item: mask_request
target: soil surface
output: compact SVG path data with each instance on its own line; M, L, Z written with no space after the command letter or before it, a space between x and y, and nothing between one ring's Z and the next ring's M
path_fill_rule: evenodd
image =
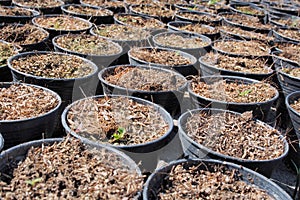
M300 99L298 99L298 100L291 104L289 105L294 109L299 113L300 113Z
M177 16L188 19L190 20L199 22L204 23L210 24L211 22L221 20L221 17L216 15L201 14L193 13L184 12L180 13L177 13Z
M284 29L280 29L276 31L278 32L278 33L285 37L291 38L297 40L299 40L300 42L300 30L296 30Z
M126 15L115 15L116 18L120 21L127 25L131 25L132 26L141 28L146 29L161 29L165 28L165 25L160 21L156 19L152 18L145 18L140 16Z
M164 200L179 199L181 200L186 199L249 199L253 200L258 199L273 200L273 198L267 194L265 190L260 189L256 186L245 182L248 177L243 177L237 170L233 169L228 169L221 165L212 165L212 164L204 166L205 170L203 170L203 165L196 166L186 167L180 164L173 167L171 171L165 179L163 183L162 188L159 192L158 199Z
M264 15L264 11L256 9L250 6L235 6L234 8L239 11L245 14L254 15Z
M28 24L23 25L13 24L9 24L11 25L7 25L0 28L0 39L13 43L20 45L25 45L38 43L44 40L48 37L47 33L42 31L35 26Z
M299 67L297 68L285 68L285 67L281 69L283 72L291 76L298 78L300 78L300 68Z
M121 66L116 68L115 68L113 73L105 77L105 80L112 84L122 87L134 90L153 91L170 91L175 90L183 86L187 81L182 77L178 76L172 72L168 72L160 70L149 68L141 68L135 67Z
M146 143L157 139L165 134L169 127L167 123L162 116L153 106L145 105L124 97L117 97L113 98L109 97L104 97L102 98L81 100L71 107L67 114L67 122L71 129L79 135L93 141L113 144L118 145L133 145Z
M24 85L12 85L7 88L0 88L0 106L1 110L0 115L0 120L15 120L26 119L30 118L37 117L46 113L47 113L57 107L58 103L58 99L51 93L42 89L30 86Z
M262 42L256 41L246 41L230 40L226 40L224 41L215 41L213 45L215 49L225 52L229 54L236 54L246 56L265 56L269 55L269 46Z
M116 1L118 0L114 1L100 0L81 0L82 3L94 6L102 7L107 8L111 7L112 8L124 7L124 2L122 1Z
M205 82L197 81L192 81L191 87L194 93L203 97L221 101L239 103L253 103L264 102L269 100L276 96L276 90L266 83L262 82L249 84L234 82L226 82L226 80L220 80L222 81L217 81L212 84L206 84Z
M187 25L186 25L179 27L180 30L185 31L191 32L199 34L214 34L219 33L219 30L216 28L203 26L202 24L193 24L195 23Z
M272 19L276 22L285 26L290 26L288 27L300 29L300 19L295 18L291 18L283 19L285 18L281 18L279 19Z
M284 144L282 139L280 139L280 132L273 128L267 126L252 119L252 112L246 112L241 115L237 115L230 113L213 113L200 112L202 113L197 113L188 118L186 125L185 123L186 134L196 142L212 150L225 155L248 160L268 160L276 158L280 156L284 153Z
M276 45L278 49L279 49L283 52L279 54L279 56L290 60L295 62L300 63L300 44L295 44L288 43L284 44L278 44Z
M113 14L113 12L107 9L103 9L99 8L100 9L84 6L75 5L71 5L65 8L70 12L77 13L82 15L95 16L112 16Z
M215 54L211 52L202 57L202 61L208 64L218 68L233 71L246 73L257 74L266 74L271 72L273 67L268 64L267 63L267 59L261 58L253 59L241 57L233 57L225 55L219 54Z
M137 195L142 189L143 182L143 178L123 163L120 156L105 149L93 149L70 137L66 137L62 142L52 144L48 146L44 145L41 147L32 147L28 152L26 159L18 164L11 175L11 179L9 183L0 181L0 196L4 199L96 199L131 199Z
M156 42L161 45L168 47L172 47L179 48L187 49L192 48L190 49L198 48L202 48L209 45L209 42L204 41L199 37L192 37L184 36L176 34L170 34L166 35L160 35L159 37L155 37L155 42Z
M46 54L42 54L30 55L13 60L11 64L12 67L17 70L24 73L46 78L69 79L83 77L89 75L93 72L93 68L90 64L83 60L79 57L77 57L70 55L48 53Z
M133 48L131 52L131 56L137 59L151 63L154 63L167 66L172 66L187 65L192 64L191 60L179 54L179 53L175 51L171 51L156 49L157 48L148 49L140 48L142 49L137 48Z
M221 26L220 29L222 31L227 35L231 36L231 34L237 35L241 38L249 40L257 40L265 42L273 41L275 38L273 36L269 36L266 34L259 33L251 31L247 31L242 29L238 27L228 26Z
M133 11L144 14L151 16L164 17L174 17L175 13L175 11L164 6L154 5L138 5L140 6L132 7Z
M18 4L26 7L43 8L48 8L57 7L62 5L64 4L60 1L55 0L49 1L33 0L27 1L29 0L14 0L14 2Z
M32 16L33 14L32 12L26 9L18 7L6 7L0 6L0 16Z
M6 65L7 65L7 59L12 56L18 53L15 48L12 44L8 44L6 43L0 42L0 67L2 67Z
M232 14L228 15L222 15L224 18L234 23L241 25L250 27L254 29L270 29L268 30L274 29L274 26L270 24L264 24L260 22L259 18L252 16L243 15L237 14Z
M62 30L71 30L69 31L77 30L81 30L86 29L90 27L90 24L84 21L77 18L72 17L67 15L63 15L59 16L47 16L39 17L34 19L36 24L37 24L43 28L49 29Z
M115 44L111 41L106 39L95 36L94 36L87 34L68 34L57 38L55 41L58 45L59 47L72 51L83 54L92 55L113 55L119 53L120 53L120 47Z
M93 31L97 34L101 36L109 38L113 40L128 40L130 41L143 40L147 39L150 35L150 32L145 30L144 29L130 26L126 26L118 24L113 24L109 25L103 25L97 26L97 28Z

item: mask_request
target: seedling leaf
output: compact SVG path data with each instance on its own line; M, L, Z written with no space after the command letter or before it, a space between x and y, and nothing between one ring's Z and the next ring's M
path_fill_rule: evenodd
M25 181L26 183L32 185L30 186L35 186L35 184L42 181L44 179L40 177L41 178L37 178L32 180L27 180Z

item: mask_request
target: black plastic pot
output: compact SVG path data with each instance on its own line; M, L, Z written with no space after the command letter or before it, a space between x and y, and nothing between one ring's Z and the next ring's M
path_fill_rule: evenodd
M299 14L299 8L295 7L294 5L284 4L277 4L280 6L278 7L277 8L275 3L274 5L270 5L270 8L276 11L277 11L288 14L296 16L300 15Z
M121 6L121 4L117 6L111 6L105 5L105 2L109 2L111 1L104 1L104 2L100 1L95 4L91 4L85 3L85 1L84 0L80 0L79 3L85 6L98 7L103 7L103 8L111 10L114 14L121 13L125 13L126 11L126 9L124 5L122 4ZM117 0L114 2L119 2L124 3L121 1Z
M288 110L289 115L291 120L296 134L298 138L299 141L300 139L300 113L296 111L296 110L292 108L290 104L294 103L294 102L299 100L300 98L300 90L297 91L292 93L290 93L286 98L285 103Z
M37 52L25 52L9 58L8 63L8 67L10 68L14 81L22 81L22 82L34 84L46 87L58 93L62 99L63 103L63 107L70 103L72 100L76 100L84 97L87 95L91 95L95 94L95 91L98 83L97 78L97 74L98 68L95 64L88 60L80 57L83 60L93 68L93 72L89 75L84 77L67 79L52 78L48 78L36 76L21 72L13 68L12 62L17 59L26 57L31 55L46 54L51 53L65 55L67 54L56 52L39 51ZM71 56L76 56L74 55L68 55Z
M140 168L145 172L153 171L156 167L160 157L164 156L163 154L167 154L171 156L170 152L166 152L166 146L172 141L176 134L173 130L174 126L172 117L170 115L165 109L158 105L146 100L130 96L127 96L128 98L134 101L145 105L149 105L154 107L162 116L167 123L169 127L165 134L159 138L152 141L141 144L129 145L115 145L108 143L104 145L116 148L122 151L133 159L136 163L141 164ZM79 101L83 101L90 98L94 99L97 98L102 98L106 97L111 98L122 97L126 97L126 96L114 95L103 96L102 94L98 96L94 96L79 100L75 102L66 107L61 117L62 124L66 132L88 144L92 144L97 146L98 144L102 144L99 140L99 142L92 141L82 136L71 130L67 121L67 115L69 111L74 104Z
M170 32L164 32L162 33L156 34L153 38L153 39L155 46L163 48L168 48L182 51L192 55L198 59L199 59L199 57L204 55L211 50L211 39L205 36L201 35L192 34L188 33L184 33L176 32L178 33ZM196 48L184 48L172 46L166 46L162 44L160 44L157 40L158 37L164 36L168 36L169 35L178 35L187 38L202 38L200 39L204 42L207 42L207 45L202 47Z
M203 61L203 57L202 56L199 60L200 64L201 74L203 76L208 76L219 75L232 76L243 77L258 80L260 81L269 79L269 78L275 74L274 70L271 69L273 63L271 59L267 59L261 58L262 59L266 60L266 61L270 67L269 68L269 72L264 74L258 73L252 73L235 71L218 68L210 63Z
M153 200L158 199L158 195L163 186L165 186L168 175L175 166L182 164L186 168L194 166L197 171L203 170L207 171L207 170L211 171L214 166L222 166L229 170L236 170L241 176L242 181L249 185L254 185L261 189L265 190L272 198L279 200L293 200L283 189L267 178L256 172L244 167L231 163L222 161L212 160L198 159L193 160L180 160L169 163L168 165L159 169L154 173L150 175L145 185L143 192L143 200ZM204 179L199 181L205 181ZM253 179L253 182L249 181ZM209 196L206 197L209 198Z
M261 33L267 34L273 29L269 28L261 28L256 27L248 26L232 21L229 19L224 17L224 15L237 15L246 16L251 19L255 17L247 15L242 14L232 13L220 13L220 17L221 15L223 18L223 24L226 25L232 26L239 27L242 29L249 31L253 31ZM261 22L263 24L265 24L264 19L262 19Z
M212 108L216 108L238 112L242 113L248 111L252 111L254 117L260 120L266 120L270 111L272 106L278 98L279 94L277 90L271 86L269 87L276 90L276 95L271 99L263 102L253 103L242 103L230 102L222 101L204 97L197 94L193 91L191 87L191 82L188 86L188 90L192 104L197 108L207 108L205 107ZM207 84L212 84L219 81L224 80L228 83L232 82L236 82L240 84L249 84L258 83L259 81L252 79L240 77L228 76L208 76L204 77L201 77L199 81L204 82Z
M170 22L167 24L168 28L169 31L174 32L180 32L192 34L198 35L202 35L206 36L212 40L216 40L220 38L220 31L218 31L215 33L204 33L200 34L195 32L184 31L180 30L180 27L187 26L185 25L193 24L192 22L180 21L173 21L175 22ZM205 25L201 24L201 26L209 28L211 30L215 30L215 28L211 26L207 25Z
M68 49L66 49L58 45L56 41L60 38L62 37L75 35L77 34L63 34L65 35L60 35L53 38L52 42L54 46L55 51L60 52L77 55L87 59L91 61L97 65L99 70L99 71L104 68L108 67L110 65L116 60L120 57L123 51L122 47L118 44L114 42L112 42L112 45L116 46L119 50L119 52L115 54L111 55L98 55L88 54L84 54L77 52L72 51Z
M298 45L299 47L299 44L295 42L287 41L289 42L282 41L280 42L276 42L272 48L271 49L272 58L275 63L275 69L283 67L299 67L300 65L300 63L295 60L292 60L285 57L280 56L280 54L285 50L280 49L280 46L276 46L279 44L288 46L289 45Z
M24 24L30 22L31 22L31 20L35 17L40 15L41 14L37 11L29 9L23 8L18 8L23 10L30 11L32 14L29 16L18 16L14 15L6 16L8 15L2 16L0 14L0 23L19 23ZM8 9L10 8L14 8L16 6L7 6L3 7Z
M3 6L11 6L12 2L12 0L0 0L0 5Z
M276 20L276 19L280 19L280 18L288 20L296 20L299 22L297 23L298 25L300 21L300 17L288 15L284 16L283 16L279 18L280 17L270 17L269 22L270 20L270 23L275 25L281 28L294 29L298 30L300 29L299 27L298 29L299 25L297 27L295 23L295 26L292 26L285 23L281 23L277 21Z
M4 146L4 139L1 133L0 134L0 152L1 152Z
M0 66L0 82L11 82L13 80L11 72L7 64ZM20 46L14 45L14 46L16 53L20 52L22 50ZM0 43L10 44L8 42L1 40L0 39ZM5 62L8 63L8 60Z
M266 14L264 10L265 9L259 8L257 5L250 3L245 2L243 3L230 4L230 8L232 12L241 13L239 14L244 14L260 18L260 19L264 19L262 18L266 17ZM243 6L248 6L253 9L260 11L263 11L264 14L257 14L247 13L243 12L236 8L238 7L242 7Z
M60 96L56 93L46 88L34 85L29 85L44 90L52 94L57 98L58 104L55 108L48 112L42 115L35 117L25 119L17 120L0 120L0 131L5 141L4 149L11 147L18 144L36 139L39 139L47 137L51 137L58 122L59 112L62 102ZM13 84L19 84L17 83L12 83L4 82L6 83L1 83L0 88L6 88Z
M296 91L300 91L300 78L292 76L288 74L281 70L284 68L282 67L287 68L299 68L300 66L295 66L287 64L289 63L285 63L283 62L285 61L281 61L284 63L281 67L276 68L277 76L278 80L283 91L283 93L285 97L291 93L295 92Z
M131 5L129 8L129 13L136 14L141 16L145 16L155 18L163 22L164 23L168 23L172 21L173 21L175 16L173 15L171 16L164 16L160 15L160 16L155 15L151 15L144 13L136 11L135 8L141 6L139 5ZM166 7L161 7L157 9L163 9L165 8L170 10L170 9L174 11L174 15L175 13L175 10L172 9L171 6L164 6ZM154 5L147 4L143 4L141 5L146 7L150 6L156 6Z
M60 0L54 0L57 2L61 4L56 6L50 7L41 7L31 6L27 6L19 2L17 1L19 0L12 0L12 3L17 6L31 9L38 10L41 14L45 15L46 14L61 14L61 10L60 6L64 4L64 2Z
M162 51L164 50L169 51L173 51L186 58L190 60L191 62L191 64L186 65L168 66L160 64L154 63L150 63L146 61L136 58L131 55L131 49L128 53L130 65L146 65L153 66L170 69L174 69L175 70L184 76L195 75L196 75L199 73L196 67L195 66L197 62L197 59L193 56L189 54L178 50L174 50L167 48L154 48L155 49L158 51ZM152 48L154 47L141 47L138 49L154 49Z
M119 16L124 17L129 16L133 16L140 17L144 19L155 19L157 23L158 24L162 27L160 28L152 28L144 27L142 28L151 32L151 35L154 35L160 32L166 31L165 30L166 24L165 24L157 19L149 17L136 14L122 13L118 14L114 16L114 21L117 25L118 24L129 26L133 26L128 23L121 21L116 17Z
M95 31L96 27L93 27L90 31L91 34L93 35L107 39L117 43L123 48L123 50L121 58L120 58L118 63L121 64L128 64L128 57L127 53L131 48L136 47L141 47L148 46L151 36L150 31L149 34L145 39L134 38L131 40L119 40L111 38L105 37L98 35ZM109 26L108 24L107 26Z
M19 51L24 52L25 52L37 50L37 51L41 50L45 50L43 49L47 48L47 44L49 37L49 33L45 30L41 28L34 26L29 27L32 29L32 28L36 29L40 32L42 32L47 36L44 38L38 38L41 40L35 43L29 44L21 44L19 45L22 49ZM13 23L15 24L9 24L7 25L12 25L17 28L17 27L21 27L25 25L23 24L19 24ZM16 35L14 39L14 41L18 41L18 35ZM2 24L4 25L0 25L0 29L5 26L8 24ZM19 36L23 38L24 38L24 35Z
M212 150L205 146L196 142L188 136L186 130L185 126L187 119L197 113L203 112L211 114L212 113L226 113L224 112L231 113L237 115L242 115L239 113L217 109L211 109L206 108L202 109L197 109L189 111L185 113L179 118L178 122L178 126L179 130L178 129L180 139L181 139L183 150L188 157L192 159L195 158L210 158L215 159L222 160L235 163L242 166L247 167L260 173L268 177L270 177L274 168L281 162L283 158L287 156L289 150L289 146L285 138L281 135L279 131L277 131L280 138L284 144L284 151L282 155L276 158L267 160L252 160L239 158L222 154ZM262 122L257 120L256 123L264 125L273 130L274 128Z
M48 14L50 15L44 15L36 17L32 19L32 23L37 26L44 29L49 32L49 40L52 40L55 36L63 34L74 33L72 34L80 33L84 33L88 32L91 28L92 27L92 23L84 19L77 17L66 15L55 15ZM83 29L77 30L58 30L54 28L50 28L44 27L37 23L36 20L39 18L44 18L57 17L60 16L64 16L62 17L72 18L83 22L87 24L88 26L88 27Z
M190 11L177 11L175 15L175 20L178 21L185 21L195 23L205 24L212 25L221 25L222 18L217 15L216 15L209 13L202 12ZM211 17L211 20L207 21L203 20L205 21L194 19L189 19L183 16L180 15L185 13L195 14L200 16L202 15L210 17L209 18ZM212 17L216 17L220 19L213 19Z
M16 168L18 163L24 161L26 158L29 150L33 147L37 148L38 147L42 148L44 146L49 146L54 144L55 143L63 142L66 139L60 138L52 138L50 139L46 139L36 140L18 145L7 150L2 152L0 155L0 170L1 174L8 174L12 175L10 178L13 178L13 174L11 174L11 170L15 168ZM87 144L83 142L87 148L95 148L100 152L106 152L109 154L113 154L117 156L120 160L120 162L124 164L124 166L130 170L135 171L138 175L142 175L140 170L136 163L126 155L123 153L115 149L105 145L97 144L98 145ZM141 196L141 192L137 195L137 199ZM109 160L109 155L108 158Z
M101 70L98 76L103 87L104 93L109 95L114 94L127 95L136 97L144 99L160 105L169 112L174 118L176 115L181 113L181 104L183 100L184 93L186 90L187 82L179 88L175 90L171 91L153 91L135 90L128 88L121 87L110 83L105 79L114 73L114 69L121 66L112 66L105 69ZM177 72L166 69L156 67L139 65L124 65L128 67L141 68L150 70L154 70L150 73L155 73L155 71L162 71L170 73L170 77L174 75L179 77L185 79L182 75Z
M300 39L297 39L286 36L280 33L275 30L273 30L273 34L277 41L282 42L289 42L300 43ZM295 32L298 31L300 36L300 30L294 30Z
M78 13L68 10L68 7L72 6L75 7L87 7L96 10L101 10L105 8L87 6L79 4L67 4L69 5L65 5L61 6L61 11L62 9L63 14L67 14L73 16L83 18L90 21L91 22L97 24L97 25L102 24L111 24L115 21L113 19L113 15L114 13L110 10L106 10L111 14L104 16L98 16L90 14L84 14Z
M260 42L258 41L250 41L242 40L226 39L221 39L212 42L212 49L216 52L225 55L227 55L235 57L240 57L255 58L260 57L265 58L269 58L270 56L270 49L265 49L269 51L266 51L265 54L256 55L248 54L238 53L240 54L230 52L228 51L224 51L215 47L214 44L219 42L223 42L232 41L244 43L249 43Z

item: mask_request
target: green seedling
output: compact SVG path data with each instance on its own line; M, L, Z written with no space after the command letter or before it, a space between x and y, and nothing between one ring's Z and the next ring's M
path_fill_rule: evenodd
M249 93L253 91L250 89L243 91L239 93L239 96L245 96L249 94Z
M32 185L30 186L35 186L35 184L42 181L44 179L42 178L35 178L37 179L29 180L25 181L26 183Z
M124 139L124 135L126 131L125 128L119 127L116 133L113 134L114 141L118 141L122 139L123 137Z
M214 5L220 1L218 0L209 0L208 3L208 5Z
M60 26L59 22L55 22L54 27L55 29L59 29L60 27Z

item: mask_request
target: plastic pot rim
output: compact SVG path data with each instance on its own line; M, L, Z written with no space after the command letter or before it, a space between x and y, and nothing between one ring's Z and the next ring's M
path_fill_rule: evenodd
M203 62L203 58L206 56L203 56L199 58L199 62L200 64L208 66L210 68L221 71L226 72L237 73L235 74L242 75L259 75L257 76L264 75L269 76L273 74L275 70L274 70L270 68L269 67L269 72L267 73L255 73L243 72L231 70L227 70L222 68L215 67L215 65L211 65L211 64L204 61ZM261 58L264 59L264 57Z
M186 58L191 58L191 62L190 64L178 65L170 66L172 65L165 65L161 64L153 63L138 59L138 58L131 56L131 53L133 49L130 49L128 52L128 56L137 61L143 64L140 65L151 65L161 67L175 68L179 68L187 66L192 66L196 64L197 63L197 59L192 55L184 52L180 50L176 50L168 48L157 47L153 47L149 46L147 47L139 47L136 49L152 49L163 50L177 52L182 56Z
M45 117L51 114L59 109L62 103L62 100L60 96L55 92L48 88L32 84L16 82L2 82L0 83L0 87L1 89L3 85L24 85L33 87L44 90L45 91L50 93L55 96L58 101L58 102L57 106L46 113L33 117L21 119L15 120L0 120L0 124L4 124L17 123L29 121L36 119Z
M72 34L63 34L55 36L52 40L52 44L56 47L70 54L76 54L82 56L89 56L98 57L113 56L117 56L123 53L123 49L118 43L111 41L113 40L106 39L104 39L111 43L115 46L120 50L118 53L114 54L105 54L101 55L95 54L86 54L70 50L62 47L57 44L57 39L66 36L70 36L83 35L81 34L74 34L70 33Z
M212 43L211 39L204 35L197 34L199 35L194 34L179 32L167 32L169 31L165 32L159 33L153 36L153 42L161 46L165 46L167 48L174 49L182 51L187 50L197 50L206 48L210 47ZM178 35L182 36L186 38L201 38L202 42L207 42L209 43L205 46L190 48L184 48L173 46L167 46L156 41L158 36L164 36L171 35Z
M46 138L48 139L43 139L35 140L19 144L1 152L0 157L0 159L5 157L4 156L9 153L16 151L21 148L27 148L31 146L48 143L50 145L55 143L56 142L61 142L65 140L65 138ZM85 145L87 147L92 146L98 148L103 148L108 150L125 159L128 164L134 168L131 169L135 169L136 172L140 175L142 174L139 167L137 165L131 158L124 153L117 149L106 145L101 144L97 144L97 146L94 145L89 143L85 143L85 141L81 141L81 143Z
M202 149L208 153L215 155L224 159L225 159L241 163L263 163L267 162L280 160L284 158L288 153L289 149L289 145L285 138L280 133L278 130L263 122L259 120L255 119L256 123L263 125L270 129L275 130L277 134L282 142L284 147L284 152L279 156L275 158L266 160L254 160L246 159L235 157L220 153L209 148L201 144L196 142L189 137L183 129L182 126L182 122L183 118L192 114L193 113L197 113L205 111L216 111L219 113L229 113L237 115L241 115L241 113L236 112L227 110L212 108L197 108L199 109L194 109L186 112L181 115L178 120L178 133L183 134L183 135L190 143L200 147Z
M128 39L122 40L116 39L108 37L102 36L98 34L94 31L99 25L95 27L92 27L90 30L90 34L91 34L98 37L104 38L108 40L110 40L114 42L125 42L123 43L130 42L138 42L151 40L149 39L152 37L150 31L147 31L147 30L135 27L136 29L140 29L146 33L147 32L149 32L149 34L146 38L140 39L126 40ZM106 26L115 25L113 24L103 24ZM123 25L119 24L122 26L125 26Z
M108 85L117 89L124 90L128 91L129 93L133 93L137 92L143 94L151 94L149 95L156 94L162 94L172 92L182 91L187 87L188 83L188 82L184 76L177 72L169 69L146 65L135 65L128 64L124 65L118 65L110 66L101 70L98 74L98 76L99 80L107 85ZM182 78L187 81L182 86L177 89L179 90L175 90L157 91L152 91L140 90L136 90L119 86L111 83L104 79L103 74L107 71L111 69L113 69L117 67L123 67L121 66L127 67L140 68L144 68L153 69L159 71L163 71L172 73Z
M19 3L14 0L12 0L12 4L13 4L20 7L32 9L51 9L61 7L59 6L64 5L64 2L61 0L54 0L57 1L59 4L60 2L60 5L52 6L43 7L39 6L38 7L34 6L27 6L21 3Z
M89 21L82 18L69 15L63 14L47 14L43 15L37 16L32 19L32 24L41 28L51 31L55 31L60 32L58 31L72 32L83 31L87 31L92 28L93 24ZM88 27L80 29L73 30L65 29L58 29L46 27L41 26L40 24L36 22L36 19L39 18L43 18L45 19L49 17L63 17L72 18L78 20L87 24L88 26Z
M241 11L235 8L235 6L248 6L257 10L262 11L264 12L264 9L260 8L256 5L250 2L248 3L249 2L245 2L241 3L231 3L230 5L230 9L234 12L242 14L256 17L261 18L266 16L266 14L265 13L263 14L248 14Z
M199 95L194 92L191 87L191 82L189 82L188 87L188 92L199 98L216 103L223 104L233 105L240 106L254 106L261 105L265 103L274 101L279 97L279 93L277 89L270 85L270 88L274 89L276 92L275 96L270 99L267 100L262 102L241 103L233 102L229 102L217 100L211 98L207 98ZM255 79L245 78L246 77L231 76L223 75L221 75L216 76L204 76L199 79L207 79L211 78L213 79L218 78L222 78L222 80L228 80L226 79L232 80L245 81L250 82L249 84L262 82ZM202 82L201 80L200 82Z
M4 142L5 142L3 137L1 133L0 134L0 153L1 151L2 150L4 146Z
M97 73L98 69L98 68L94 63L87 59L76 55L58 52L46 51L32 51L30 52L26 52L20 53L9 58L8 61L8 66L12 72L20 74L27 77L36 79L37 80L56 81L71 81L82 80L91 77ZM57 54L69 56L73 56L81 59L85 61L83 62L90 64L90 65L93 69L93 72L85 76L81 77L66 79L68 78L51 78L38 76L29 74L30 73L25 73L15 69L11 64L12 61L19 58L29 55L40 55L42 54Z
M131 96L121 95L97 95L95 96L87 97L73 102L65 108L61 116L61 122L66 132L69 133L75 137L76 137L83 141L96 145L100 144L109 146L113 148L118 148L124 150L128 150L134 148L138 148L154 144L168 137L168 135L172 132L174 125L173 119L172 118L168 112L161 106L147 100ZM138 102L145 102L145 105L149 105L152 106L162 112L163 112L166 117L164 117L164 119L168 124L168 130L160 137L154 140L144 143L140 144L126 145L116 145L109 143L104 143L100 141L93 141L86 138L76 133L72 130L70 128L66 120L66 119L68 112L73 105L81 101L84 101L88 99L93 99L102 98L104 97L108 97L112 98L119 97L123 97L131 99Z
M288 109L300 118L300 113L298 112L293 108L291 106L289 102L290 98L293 96L298 96L299 98L297 99L300 99L300 95L300 91L296 91L294 92L293 92L287 95L287 97L285 99L285 103Z
M108 8L103 8L96 6L90 6L79 4L65 4L60 6L62 11L66 13L75 15L82 17L110 17L114 16L113 12L112 11L107 9ZM111 14L109 15L95 15L87 14L77 13L73 11L67 10L68 6L69 8L70 6L79 7L86 7L91 8L97 10L97 9L102 10L106 10Z
M20 16L12 15L0 15L0 17L4 17L17 18L15 19L22 18L31 18L35 17L40 16L40 12L36 10L28 8L22 7L17 7L23 9L27 11L30 11L32 15L29 16L25 15ZM0 7L9 8L13 8L18 6L2 6Z
M273 33L276 37L276 35L283 38L283 39L293 42L300 43L300 38L299 40L289 37L286 36L281 34L275 30L273 30ZM300 30L298 30L298 31L300 35Z
M300 77L298 78L294 76L292 76L282 71L282 67L280 67L276 69L277 73L280 75L282 75L296 81L299 81L300 83ZM300 68L300 66L296 67L294 68Z
M155 175L161 171L163 171L170 167L171 166L173 166L184 163L188 163L189 161L202 163L219 164L225 166L228 170L228 166L230 167L244 171L247 173L259 178L260 179L264 182L268 183L268 185L271 185L277 189L280 193L284 194L284 196L289 197L290 197L283 189L269 179L262 175L248 168L235 164L230 162L217 160L213 159L182 159L178 160L172 161L166 166L162 167L155 170L155 172L150 175L144 185L143 196L143 198L147 199L148 196L147 193L149 189L148 187L150 182L151 182Z

